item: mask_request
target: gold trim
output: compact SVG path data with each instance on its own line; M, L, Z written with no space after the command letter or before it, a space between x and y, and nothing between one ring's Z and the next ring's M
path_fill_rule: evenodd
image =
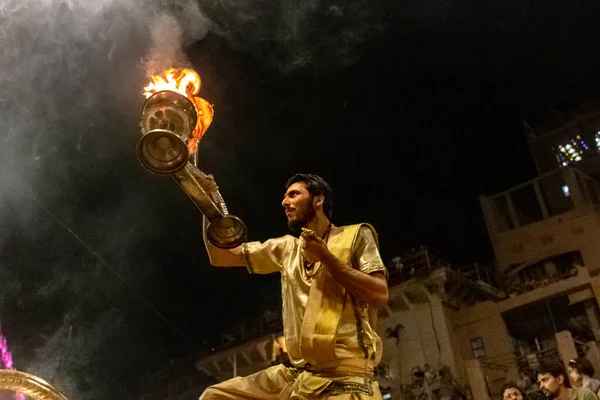
M353 393L359 393L364 394L368 396L374 396L374 391L373 387L374 379L370 377L364 377L364 383L352 382L338 382L334 381L325 389L324 393L335 395Z
M357 339L358 343L361 348L366 359L370 358L369 357L369 346L365 343L364 332L364 328L362 319L360 315L360 311L357 306L355 299L352 295L348 294L350 298L352 308L353 308L354 315L356 319L356 327Z
M22 393L36 400L68 400L66 396L56 388L44 380L36 376L22 372L11 370L0 370L0 389L8 390Z
M246 268L249 274L254 274L254 269L252 263L247 245L246 241L245 243L242 243L242 252L244 256L246 263Z

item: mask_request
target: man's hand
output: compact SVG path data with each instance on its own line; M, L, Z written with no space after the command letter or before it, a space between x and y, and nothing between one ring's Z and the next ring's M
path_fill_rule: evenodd
M194 177L196 180L208 194L218 191L219 188L212 174L205 175L203 174L194 174Z
M218 190L218 186L214 179L213 175L205 175L202 173L192 173L193 176L197 182L206 193L210 195ZM204 197L200 188L194 183L192 179L184 179L180 181L180 183L186 192L192 197L196 200L201 202L205 201L205 197Z
M305 255L305 259L315 262L322 262L327 259L332 255L329 250L325 241L317 236L315 232L307 229L302 231L301 236L303 238L303 242L302 249Z

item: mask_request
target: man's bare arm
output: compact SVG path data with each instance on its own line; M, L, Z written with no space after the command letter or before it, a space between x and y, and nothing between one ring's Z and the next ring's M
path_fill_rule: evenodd
M206 229L208 225L208 221L206 217L203 217L203 237L205 245L211 265L218 267L245 267L246 265L245 258L243 252L242 245L231 249L222 249L213 245L207 240Z
M210 262L213 266L222 267L245 267L245 261L242 248L241 246L231 249L221 249L211 244L207 239L206 230L208 226L208 219L203 215L203 238ZM194 176L197 181L207 193L211 193L217 191L218 187L212 175L204 175L203 174ZM197 190L194 185L189 185L186 190L187 193L194 198L198 199L201 195Z
M379 309L383 308L388 302L389 297L387 281L382 271L370 274L355 269L347 265L330 253L320 261L327 268L337 282L341 285L357 299Z

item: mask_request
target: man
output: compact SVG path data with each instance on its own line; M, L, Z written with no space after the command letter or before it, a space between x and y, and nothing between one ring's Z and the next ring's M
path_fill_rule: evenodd
M538 371L538 382L541 390L548 399L567 400L598 400L597 396L594 393L587 389L581 388L572 388L567 377L567 373L563 365L558 362L542 362Z
M333 201L331 189L321 177L311 174L297 174L288 180L282 204L285 210L288 226L299 238L289 235L264 242L250 242L233 249L218 249L205 240L211 264L220 267L245 266L250 273L261 274L280 272L282 279L283 320L286 345L292 367L277 365L247 377L238 377L210 387L202 395L201 400L226 399L325 399L335 396L335 400L356 399L382 399L379 389L373 378L374 367L379 363L382 353L382 343L375 331L377 311L388 302L388 292L385 268L377 249L376 234L370 225L362 224L339 227L331 223ZM200 182L208 190L216 190L216 183Z
M578 358L576 359L570 360L567 366L567 370L572 386L581 387L588 389L597 395L600 393L600 381L591 377L594 377L595 370L589 360L585 358Z

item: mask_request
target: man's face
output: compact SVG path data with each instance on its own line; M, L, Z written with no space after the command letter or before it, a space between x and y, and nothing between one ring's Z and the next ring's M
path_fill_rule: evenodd
M569 366L568 368L567 366L567 371L572 385L575 386L580 386L583 379L583 377L576 369Z
M556 398L560 392L561 386L563 384L564 378L561 374L556 378L548 373L543 374L538 374L538 380L539 386L541 390L547 398L552 399Z
M303 226L315 216L315 210L313 202L313 196L308 191L305 184L302 182L298 182L289 186L285 194L281 205L284 207L288 226L292 231L298 233Z
M514 388L510 387L510 388L505 389L503 393L503 400L523 400L521 393L518 388Z

